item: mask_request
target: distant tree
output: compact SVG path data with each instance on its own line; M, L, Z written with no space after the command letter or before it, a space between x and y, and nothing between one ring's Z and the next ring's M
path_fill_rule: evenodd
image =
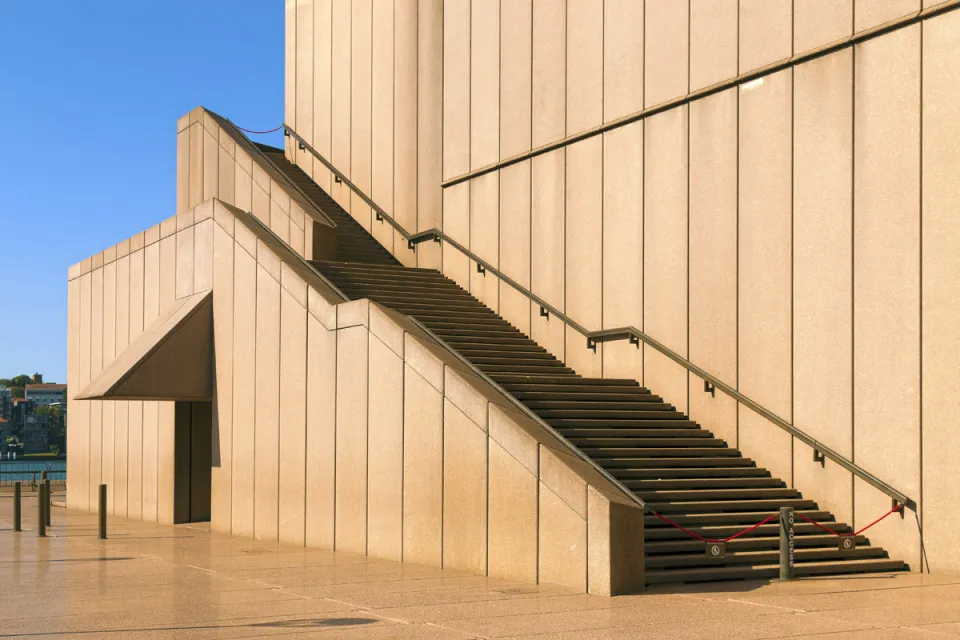
M11 392L13 398L24 398L25 391L24 387L32 381L32 376L22 374L9 379L0 379L0 386L4 386L10 388Z

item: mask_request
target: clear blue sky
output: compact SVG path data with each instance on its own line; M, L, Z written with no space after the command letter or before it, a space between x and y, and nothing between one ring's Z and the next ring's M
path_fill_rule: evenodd
M160 2L132 2L128 0L0 0L0 263L3 275L0 291L0 378L39 371L52 381L66 382L67 267L175 213L176 119L200 104L250 129L270 129L283 118L284 6L280 0L164 0ZM281 134L257 138L261 142L282 146Z

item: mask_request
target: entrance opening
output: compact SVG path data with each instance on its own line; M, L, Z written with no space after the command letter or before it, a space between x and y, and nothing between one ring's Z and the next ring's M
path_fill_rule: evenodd
M175 412L175 465L174 488L174 523L199 522L210 521L211 505L212 429L212 403L177 401Z

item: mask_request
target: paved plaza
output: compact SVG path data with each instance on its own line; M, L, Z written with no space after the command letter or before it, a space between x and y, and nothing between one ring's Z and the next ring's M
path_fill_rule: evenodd
M905 574L800 580L787 584L747 582L660 588L643 595L607 598L576 594L549 585L535 586L347 554L234 538L210 532L202 525L158 525L117 518L109 520L109 540L98 540L96 515L53 508L50 537L40 540L35 533L36 502L30 493L24 501L24 533L12 533L12 496L6 491L0 497L0 638L165 639L241 638L267 636L282 638L567 638L579 640L634 638L654 639L709 638L947 638L960 635L960 576Z

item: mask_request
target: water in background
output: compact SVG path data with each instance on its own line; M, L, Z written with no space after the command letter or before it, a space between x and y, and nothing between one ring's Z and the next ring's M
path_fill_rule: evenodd
M0 485L7 485L17 481L26 483L39 482L41 471L46 471L51 482L64 482L66 478L66 460L51 461L11 460L5 460L0 463Z

